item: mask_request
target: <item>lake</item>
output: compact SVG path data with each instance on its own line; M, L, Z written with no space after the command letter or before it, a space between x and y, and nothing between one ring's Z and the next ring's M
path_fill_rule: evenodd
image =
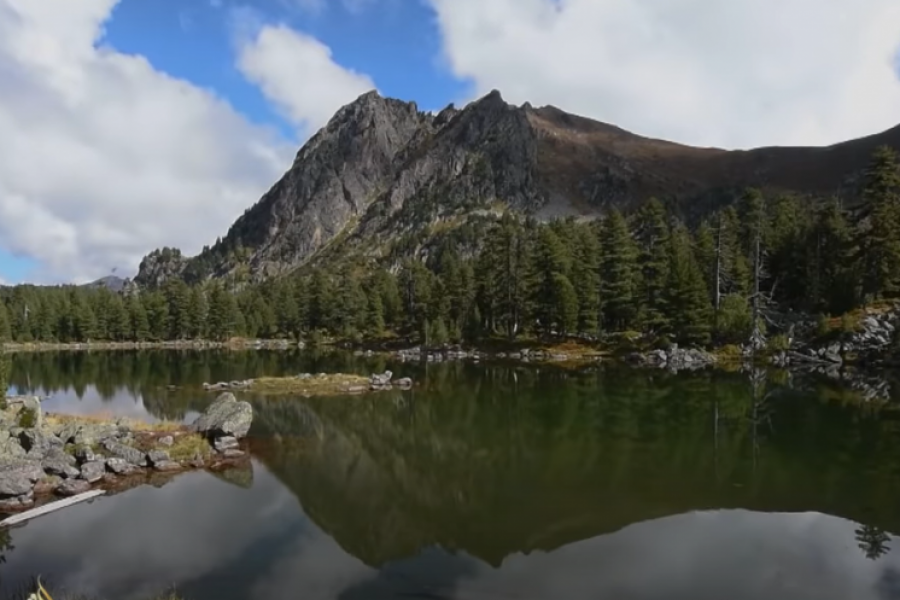
M389 368L418 382L414 389L354 397L295 399L249 398L254 404L250 467L218 474L190 473L54 513L11 530L1 543L0 590L5 596L39 572L53 591L66 589L117 600L140 599L173 585L186 600L551 599L776 599L855 600L900 598L900 492L900 413L897 401L862 403L847 389L815 378L782 373L673 373L599 366L582 371L514 364L402 364L339 353L161 352L15 354L11 384L20 391L46 395L45 410L189 421L213 398L194 389L202 382L319 371L371 373Z

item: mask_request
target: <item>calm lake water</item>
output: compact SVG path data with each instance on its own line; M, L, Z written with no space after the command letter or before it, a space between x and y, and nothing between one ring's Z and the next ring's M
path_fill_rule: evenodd
M173 584L187 600L550 599L554 600L759 599L858 600L900 598L900 502L900 415L895 402L860 404L838 387L770 372L766 378L720 373L679 374L606 368L576 373L548 367L461 364L403 365L340 354L113 352L18 355L13 362L13 386L50 397L44 409L189 420L212 398L195 389L203 381L334 370L370 373L387 367L420 383L414 390L351 398L255 400L251 467L221 474L189 473L158 487L150 485L48 515L11 531L0 567L0 590L5 595L39 572L54 590L70 589L118 600L139 599Z

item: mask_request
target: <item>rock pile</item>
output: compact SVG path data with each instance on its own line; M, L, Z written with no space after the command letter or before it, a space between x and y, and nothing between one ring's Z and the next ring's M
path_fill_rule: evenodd
M693 348L682 348L673 343L668 349L658 349L643 353L634 353L628 356L628 361L637 364L673 370L688 370L704 368L717 362L716 356L701 349Z
M94 420L62 419L44 415L38 398L9 398L7 410L0 412L0 510L9 511L27 508L34 504L36 495L54 493L64 496L82 493L96 484L113 484L125 476L156 471L172 471L209 466L244 456L238 440L247 435L253 418L252 408L245 402L238 402L231 393L224 393L187 429L170 432L157 432L134 429L124 421L99 422Z
M412 380L409 378L401 378L396 380L392 380L393 374L389 369L382 374L372 374L370 377L370 389L379 391L384 390L390 390L395 385L403 389L409 389L412 385Z

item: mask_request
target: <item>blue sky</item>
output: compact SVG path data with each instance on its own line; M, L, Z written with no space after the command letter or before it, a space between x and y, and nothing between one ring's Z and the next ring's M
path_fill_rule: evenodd
M416 101L422 109L440 108L464 96L467 86L441 65L439 32L433 14L424 3L417 0L397 0L375 3L370 0L343 1L325 0L323 9L304 9L304 0L267 0L248 4L223 1L217 8L207 0L184 0L177 3L155 0L127 0L116 7L107 29L106 41L120 51L144 55L158 69L214 90L226 98L241 112L255 121L276 126L289 138L294 133L289 124L279 117L256 87L248 82L235 68L233 47L236 30L240 28L234 19L250 15L268 23L281 23L317 38L331 49L334 62L369 75L383 95Z
M664 3L641 0L103 0L0 0L0 157L0 258L0 281L81 282L107 275L114 266L123 277L135 274L140 258L156 247L174 246L191 255L213 241L285 171L300 145L340 107L374 86L384 95L414 101L425 111L465 103L496 87L510 103L550 104L646 135L697 145L742 148L764 145L827 144L880 131L900 123L900 2L889 0L829 4L816 0L669 0Z

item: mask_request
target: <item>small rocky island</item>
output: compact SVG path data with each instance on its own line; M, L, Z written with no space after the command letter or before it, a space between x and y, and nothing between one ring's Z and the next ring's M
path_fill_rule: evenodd
M59 415L43 412L38 397L7 397L6 408L0 411L0 512L13 512L29 508L53 496L72 496L86 492L95 487L115 490L140 485L154 472L173 472L198 468L219 469L248 458L239 441L249 432L254 412L248 402L238 401L232 393L226 392L217 397L192 425L140 423L121 419L113 421L89 417Z

